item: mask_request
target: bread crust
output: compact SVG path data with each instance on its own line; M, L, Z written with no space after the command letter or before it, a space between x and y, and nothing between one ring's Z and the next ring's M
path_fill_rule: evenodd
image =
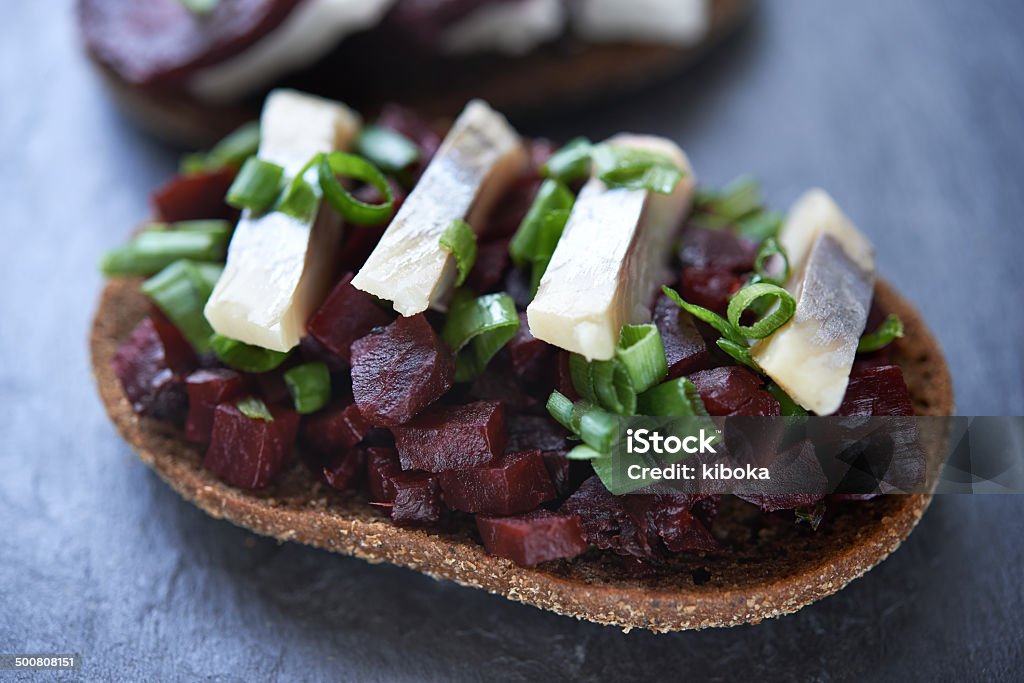
M257 493L226 486L202 467L202 452L171 426L133 414L110 364L118 345L148 312L148 303L138 290L138 279L113 279L104 287L90 338L93 371L102 401L122 437L176 492L211 515L281 541L295 541L378 563L387 562L573 617L629 629L642 628L660 632L754 623L794 611L837 591L887 557L911 532L930 502L930 494L900 495L844 504L814 533L804 525L770 524L752 507L728 496L716 523L716 533L725 536L726 551L712 555L682 554L642 577L611 555L594 550L571 561L556 561L537 568L522 568L505 559L487 555L468 520L457 520L441 532L394 527L385 514L368 504L364 493L340 493L315 481L303 464L295 463L274 486ZM894 358L902 366L917 412L924 415L953 415L951 378L940 349L915 310L883 281L875 290L881 307L902 317L907 335L895 343Z
M521 57L472 57L437 68L424 69L411 65L402 83L396 88L393 77L353 83L336 79L323 87L301 87L340 100L362 112L372 112L394 98L425 116L454 117L469 99L482 98L501 111L511 115L559 106L567 106L610 96L672 74L698 58L735 29L750 12L751 0L713 0L709 33L699 44L687 48L634 44L579 44L567 49L560 45L548 46ZM165 141L196 148L206 146L242 124L258 118L260 101L214 106L198 100L179 90L164 91L134 87L118 77L112 70L92 59L118 105L136 124Z

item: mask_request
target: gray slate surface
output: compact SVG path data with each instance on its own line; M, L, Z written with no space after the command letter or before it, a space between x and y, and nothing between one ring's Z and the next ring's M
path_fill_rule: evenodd
M93 267L102 250L119 242L146 211L146 192L173 169L176 156L125 126L80 58L66 1L6 3L0 30L1 231L6 256L0 274L0 651L78 651L85 657L82 679L359 680L705 679L710 680L1019 679L1024 668L1021 576L1024 499L1017 497L947 497L937 500L917 531L896 555L845 591L797 614L755 627L659 636L580 623L408 572L254 537L185 504L132 456L107 422L90 380L85 339L100 280ZM811 183L826 186L877 244L882 271L922 309L949 355L961 414L1024 414L1024 316L1021 312L1024 194L1024 44L1018 32L1024 17L1020 3L904 1L888 3L766 2L751 26L688 77L591 112L526 123L531 132L560 137L581 133L597 137L624 129L669 133L684 144L703 180L719 184L744 171L762 177L769 197L782 208Z

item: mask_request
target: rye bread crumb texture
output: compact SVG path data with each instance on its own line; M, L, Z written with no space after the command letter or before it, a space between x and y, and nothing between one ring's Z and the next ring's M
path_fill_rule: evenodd
M409 64L407 73L363 77L357 83L336 77L336 70L321 78L316 74L297 80L296 87L344 102L361 112L372 112L392 99L412 108L423 116L455 117L469 99L482 98L500 111L513 115L559 106L571 106L609 97L672 75L692 63L734 31L751 12L751 0L712 0L709 29L704 40L686 48L643 44L550 44L520 57L480 56L435 63ZM178 91L165 91L132 87L109 68L91 58L117 104L134 123L157 137L182 146L204 147L246 122L258 118L263 98L254 96L245 102L213 106Z
M121 434L144 460L177 492L209 514L282 541L295 541L374 562L387 562L569 616L628 629L643 628L659 632L753 623L791 612L835 592L885 558L908 536L931 500L929 495L902 495L844 504L815 532L803 525L772 524L755 508L728 496L714 526L726 549L713 555L683 554L643 576L626 570L618 558L594 550L571 561L558 561L530 569L487 554L476 540L473 523L456 523L442 532L397 528L360 493L339 493L317 482L298 461L271 488L258 492L242 491L223 484L201 466L203 454L171 426L133 414L110 365L116 349L149 310L136 279L114 279L104 288L91 333L92 367L103 402ZM883 281L875 290L883 309L897 313L904 321L907 336L895 343L894 359L902 366L916 410L922 415L952 415L953 401L949 372L938 346L914 309Z

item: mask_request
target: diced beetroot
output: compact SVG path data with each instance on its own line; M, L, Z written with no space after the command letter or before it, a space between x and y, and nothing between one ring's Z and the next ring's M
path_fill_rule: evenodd
M368 448L366 454L369 497L372 502L391 503L395 497L394 479L402 473L397 452L390 448Z
M525 310L533 298L533 293L531 290L531 276L527 269L515 267L507 269L504 281L503 290L511 296L518 310Z
M480 515L476 517L477 526L484 546L488 553L509 559L521 566L533 566L551 560L573 558L585 552L588 548L578 516L560 514L545 510L539 510L527 514L509 517L499 517Z
M204 461L204 466L226 483L240 488L257 489L269 485L276 478L290 458L298 429L299 417L295 411L271 406L270 411L274 419L270 421L249 417L242 413L233 402L219 404L215 411L211 440Z
M508 249L509 239L498 239L493 241L480 243L475 264L468 277L467 284L475 292L479 294L493 291L503 280L510 261Z
M610 493L596 475L585 481L581 486L560 508L559 512L578 515L587 541L602 550L611 550L617 554L645 559L655 559L661 556L656 529L650 528L645 514L637 514L623 505L626 499L645 499L649 496L633 495L616 497Z
M722 269L717 269L689 267L683 269L681 279L681 293L683 298L689 302L716 312L725 316L730 297L742 287L742 280L734 274Z
M706 343L697 328L691 316L666 296L662 295L658 298L652 319L660 333L665 350L669 378L676 378L707 367L711 359Z
M560 512L579 515L587 541L601 549L610 550L620 555L649 560L657 560L663 556L665 548L673 552L714 550L719 546L699 518L694 515L695 505L704 500L704 496L674 495L635 495L614 496L606 489L597 476L592 476L560 507Z
M776 399L762 387L761 380L752 372L743 366L728 366L699 371L688 376L693 382L710 414L718 416L740 415L749 416L781 416L781 407Z
M343 239L342 246L339 251L339 268L342 272L357 271L363 265L378 243L389 223L385 222L377 226L359 226L346 230Z
M680 261L684 267L711 268L740 274L752 271L757 251L757 245L753 242L741 237L726 229L715 230L689 226L684 231L681 238Z
M851 374L847 390L842 403L835 415L841 416L865 415L884 416L909 416L914 415L913 405L901 371L900 366L891 365L878 367L855 369Z
M392 322L393 316L378 306L370 295L353 287L351 283L353 275L348 272L338 283L307 323L307 333L324 347L348 363L351 357L350 347L354 341L370 333L374 328L387 326Z
M195 356L189 344L173 326L156 316L143 319L118 349L112 361L112 366L134 411L138 414L161 419L180 421L185 415L188 400L185 385L185 377L196 364Z
M299 355L303 362L322 362L326 364L331 373L341 373L348 370L349 363L325 347L319 342L311 336L307 334L300 339Z
M529 450L536 449L544 451L559 451L566 452L570 449L566 441L567 431L550 417L542 416L516 415L508 415L505 421L505 429L507 436L506 449L512 451Z
M501 402L479 401L467 405L451 406L437 406L427 410L406 424L391 427L403 470L417 469L435 473L449 470L466 469L489 464L505 450L504 411Z
M519 313L520 325L515 337L509 341L506 347L509 354L514 372L525 381L534 382L546 379L549 387L555 370L557 348L533 336L529 329L526 313Z
M230 167L216 170L176 176L152 193L151 200L157 215L161 220L169 222L209 219L231 219L238 213L224 202L224 198L236 174L236 168Z
M550 387L538 388L518 377L513 368L511 359L507 349L502 349L488 364L484 371L465 387L464 401L501 401L508 410L521 413L531 413L544 412L544 406Z
M532 204L539 188L540 182L534 169L530 168L518 179L497 203L486 219L480 234L488 239L509 238L515 233Z
M185 379L188 396L188 412L185 428L186 438L191 441L204 444L209 443L214 419L214 412L217 405L235 397L242 393L246 387L245 378L239 373L229 369L217 368L196 370Z
M568 494L571 490L573 480L571 467L572 463L566 456L565 451L542 451L542 456L553 485L558 496L563 496Z
M350 448L336 451L333 457L328 458L322 468L322 474L326 482L333 488L342 491L353 489L361 474L365 471L366 459L366 451L361 448Z
M381 331L372 333L357 340L351 346L352 378L354 398L362 414L371 424L379 426L393 426L405 423L449 390L453 386L455 363L453 353L440 339L422 314L409 317L400 317Z
M708 529L693 513L693 499L689 496L680 496L658 495L650 513L653 525L666 548L671 552L701 551L708 552L717 550L720 546Z
M326 408L303 418L300 430L300 440L303 446L322 456L327 456L352 449L364 439L370 429L370 425L362 416L357 406L342 399L335 399Z
M293 357L288 359L280 366L268 372L251 374L246 376L256 385L260 397L267 403L292 403L292 398L284 378L285 372L296 365L297 361Z
M756 505L766 512L812 506L822 499L828 486L828 480L816 455L814 446L806 439L795 444L776 457L771 465L772 479L765 481L750 481L745 490L736 493L737 497Z
M544 502L554 499L557 495L540 450L504 454L492 464L474 469L441 472L439 476L442 490L449 507L466 512L507 515L529 511Z
M439 522L444 509L437 477L424 472L401 472L393 478L394 496L391 508L391 517L394 524L400 526L433 526Z

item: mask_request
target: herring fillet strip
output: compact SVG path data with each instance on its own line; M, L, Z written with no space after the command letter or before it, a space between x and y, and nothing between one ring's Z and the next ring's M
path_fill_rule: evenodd
M537 295L527 308L529 327L533 335L558 347L581 354L591 360L612 358L622 325L649 322L656 287L664 277L672 242L692 201L695 179L691 165L682 150L672 142L662 138L623 134L610 139L609 144L657 152L670 157L685 174L671 195L662 195L641 190L608 187L597 178L590 179L581 191L539 286Z
M340 219L330 208L322 208L312 221L303 221L280 212L271 212L258 216L243 212L229 246L226 267L203 311L216 333L251 344L278 351L288 351L299 343L307 320L326 294L333 272L334 255L340 244ZM286 177L294 176L315 154L349 147L361 127L358 116L342 104L289 90L277 90L268 96L261 118L261 138L258 157L284 167Z
M455 273L454 258L440 246L440 238L455 219L465 219L475 230L507 187L519 176L527 161L527 153L518 135L503 116L480 100L471 101L455 122L435 156L385 232L375 249L351 282L356 288L392 302L396 311L405 316L422 312L431 306L441 307L451 288Z

